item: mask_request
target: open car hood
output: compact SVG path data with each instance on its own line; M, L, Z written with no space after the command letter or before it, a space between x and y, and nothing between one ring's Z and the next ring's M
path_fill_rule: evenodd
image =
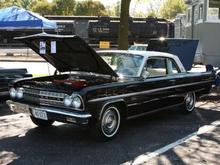
M100 74L108 75L116 77L118 76L104 60L83 40L77 36L71 35L57 35L42 33L38 34L32 35L29 36L19 37L14 38L17 40L20 40L33 50L48 62L55 67L58 71L62 72L71 71L79 71L92 72Z

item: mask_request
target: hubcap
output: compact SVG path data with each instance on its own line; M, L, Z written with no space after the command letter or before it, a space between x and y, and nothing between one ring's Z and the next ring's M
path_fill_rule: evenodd
M117 131L120 123L120 118L118 110L114 107L110 107L109 109L105 111L103 115L101 124L102 124L101 126L103 134L108 137L112 137Z
M186 107L188 111L192 111L194 107L195 102L194 97L194 93L192 92L188 92L190 93L187 93L185 101L186 103Z

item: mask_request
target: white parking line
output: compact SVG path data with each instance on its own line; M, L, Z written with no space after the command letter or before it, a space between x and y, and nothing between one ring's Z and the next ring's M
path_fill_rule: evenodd
M145 163L151 159L179 145L191 139L197 138L199 134L200 135L203 134L207 132L212 131L218 126L220 126L220 120L218 120L211 123L211 124L200 127L198 131L192 133L172 143L165 146L150 153L147 153L140 155L137 157L132 161L126 162L122 164L124 165L139 165Z

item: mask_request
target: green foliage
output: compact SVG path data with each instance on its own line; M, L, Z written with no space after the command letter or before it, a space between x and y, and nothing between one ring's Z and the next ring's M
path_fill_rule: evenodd
M120 15L120 1L117 1L114 5L108 6L106 6L106 12L108 16L114 16L119 17Z
M121 2L119 1L118 0L115 6L114 5L115 16L120 16L120 15L121 5L120 7Z
M76 0L54 0L50 3L46 0L0 0L0 8L3 8L13 6L17 6L36 12L42 15L79 15L92 16L96 16L98 15L103 16L107 15L107 12L104 5L98 1L89 0L76 2ZM120 15L117 7L117 11L116 15Z
M79 2L76 4L76 8L75 15L79 15L92 16L105 16L107 13L105 8L103 4L98 1L87 0L85 1Z
M0 8L3 8L13 6L18 6L26 9L30 9L32 6L36 1L37 0L0 0Z
M56 6L56 10L54 12L55 14L60 15L74 15L75 13L75 8L76 4L75 0L56 0L55 2Z
M54 14L54 11L56 11L56 7L54 3L50 3L46 0L42 0L40 1L37 2L39 3L35 3L37 4L33 6L31 10L37 13L40 13L42 15L50 15Z
M154 11L150 11L149 13L148 11L147 17L158 17L158 14Z
M185 0L165 0L165 2L163 4L160 9L160 13L161 17L168 19L172 19L176 17L175 16L179 13L184 13L186 10L186 5L184 1Z

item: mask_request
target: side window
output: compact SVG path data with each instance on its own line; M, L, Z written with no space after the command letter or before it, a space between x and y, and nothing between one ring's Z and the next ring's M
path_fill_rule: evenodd
M174 60L169 58L167 60L167 64L168 74L175 74L180 73L180 70L178 66Z
M156 58L149 58L146 63L145 68L146 72L147 70L148 77L153 77L166 76L167 72L166 65L166 59L164 58L158 57L154 57Z

